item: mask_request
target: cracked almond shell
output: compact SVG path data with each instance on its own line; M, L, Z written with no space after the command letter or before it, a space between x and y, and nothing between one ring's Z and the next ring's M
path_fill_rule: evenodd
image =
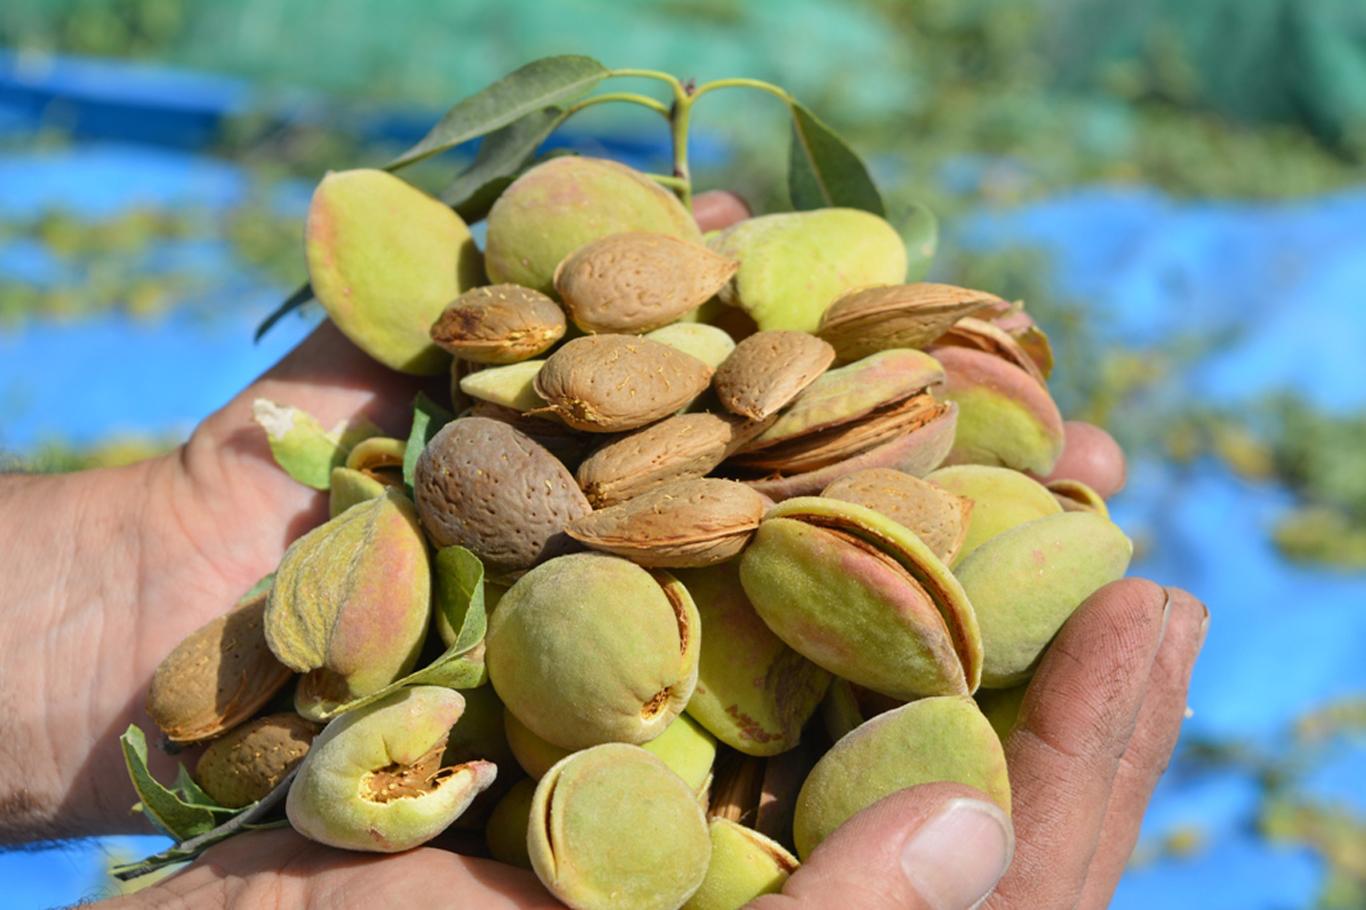
M860 288L843 295L826 310L817 333L835 348L841 362L849 362L889 348L923 348L934 342L960 318L1002 301L994 295L950 285L921 282Z

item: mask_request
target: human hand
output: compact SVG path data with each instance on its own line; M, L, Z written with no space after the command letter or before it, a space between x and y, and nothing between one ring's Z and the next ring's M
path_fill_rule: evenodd
M891 795L848 821L814 852L779 894L758 899L751 910L852 907L862 910L950 910L972 907L995 888L985 907L1002 909L1101 908L1108 903L1136 839L1143 812L1179 734L1191 668L1205 635L1208 614L1189 594L1133 579L1113 583L1090 597L1065 626L1030 684L1018 727L1006 742L1014 809L1010 822L981 794L956 784L930 784ZM129 906L152 906L179 901L197 906L246 907L269 901L281 906L322 907L423 902L428 906L520 908L558 907L529 872L429 846L394 856L346 854L313 844L290 831L243 836L212 850L186 872L129 901Z
M117 739L131 722L152 730L142 706L154 668L187 634L227 610L259 579L275 569L288 544L327 517L327 496L298 484L277 467L251 409L255 399L264 398L299 407L328 427L366 418L393 435L406 435L413 399L423 382L388 370L356 348L326 322L286 357L199 425L187 443L168 455L124 468L45 476L0 477L0 537L9 542L10 564L0 580L5 623L0 625L0 653L24 656L0 664L0 842L144 829L145 822L130 811L133 800ZM737 196L706 192L695 199L695 214L703 230L724 226L749 214ZM165 779L174 774L174 760L152 749L152 769Z

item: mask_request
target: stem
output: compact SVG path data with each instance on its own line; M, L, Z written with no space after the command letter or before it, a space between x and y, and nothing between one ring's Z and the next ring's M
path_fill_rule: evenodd
M623 77L646 78L664 82L673 89L676 97L683 92L682 82L674 76L665 72L646 69L627 69L614 69L609 72L612 77Z
M642 94L626 92L614 92L593 96L579 102L570 107L565 116L573 114L595 105L610 102L626 102L640 105L658 113L666 119L670 119L670 108L656 99Z
M692 96L693 101L712 90L727 88L751 88L770 93L786 103L790 103L792 99L790 93L778 86L758 79L742 78L729 78L709 82L699 86L694 92Z
M658 184L680 193L687 188L687 181L677 177L670 175L651 173L645 175Z
M685 206L691 211L692 207L692 189L688 159L688 133L693 99L684 91L676 98L670 116L675 178L681 182L681 186L676 190Z

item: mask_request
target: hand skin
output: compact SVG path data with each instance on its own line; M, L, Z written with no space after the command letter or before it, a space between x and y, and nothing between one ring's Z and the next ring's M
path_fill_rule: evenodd
M0 844L141 829L116 739L130 722L152 729L141 704L154 667L186 634L225 610L260 577L273 570L288 543L326 517L326 497L296 484L275 466L250 410L258 396L299 406L329 425L365 416L392 434L404 433L418 382L377 366L326 323L277 365L203 423L180 450L134 466L57 476L0 476L0 534L11 556L0 578L0 732ZM933 784L894 794L854 818L820 847L780 894L758 900L754 907L966 908L987 893L1010 864L986 907L1104 907L1131 851L1146 803L1179 734L1190 670L1203 638L1207 613L1190 595L1127 579L1097 592L1070 620L1031 684L1019 727L1006 746L1015 798L1014 831L975 793L955 785ZM210 851L187 871L110 906L366 906L445 901L455 907L556 907L530 873L428 846L393 857L349 854L313 845L287 830L240 836ZM1087 425L1070 424L1060 470L1109 492L1123 484L1123 456L1105 433ZM708 230L744 217L743 202L728 194L702 194L695 205L700 224ZM174 762L160 758L159 773L168 774Z

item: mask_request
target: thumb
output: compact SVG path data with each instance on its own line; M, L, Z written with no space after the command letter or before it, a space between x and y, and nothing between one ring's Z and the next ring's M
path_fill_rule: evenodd
M801 910L805 908L855 907L870 910L970 910L986 897L1006 871L1013 852L1013 835L1009 821L1002 811L976 790L956 784L939 783L920 786L892 794L850 819L825 840L785 884L782 894L762 897L750 905L751 910Z

